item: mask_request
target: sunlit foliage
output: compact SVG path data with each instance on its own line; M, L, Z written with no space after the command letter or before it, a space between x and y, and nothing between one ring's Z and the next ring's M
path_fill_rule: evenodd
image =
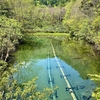
M98 84L98 86L92 94L92 97L96 98L96 100L100 100L100 83L99 85L100 81L100 75L94 74L88 74L88 75L91 79L92 80L96 81Z
M18 44L18 39L20 39L22 37L20 29L21 29L21 24L16 21L17 20L11 19L10 19L4 16L0 16L0 58L1 60L5 60L6 61L8 59L10 52L15 50L15 45Z
M17 71L16 68L9 68L8 71L4 71L2 74L2 76L0 76L0 100L7 100L11 99L16 100L22 99L20 100L34 100L32 99L37 100L47 100L48 97L51 93L52 95L52 90L48 88L46 88L41 92L39 92L38 88L37 90L37 86L35 82L36 82L37 78L35 78L25 83L19 84L18 83L14 76L13 77L13 73Z
M7 71L6 70L8 64L6 62L10 59L8 59L10 54L15 50L15 46L19 43L19 39L23 38L21 33L22 31L25 35L25 32L52 32L52 33L57 32L66 32L64 33L71 35L65 40L69 40L62 42L65 44L71 40L79 41L77 42L80 44L86 43L83 45L89 46L91 49L82 48L83 50L86 49L91 56L94 57L100 55L100 0L0 0L0 76L0 99L9 99L14 98L12 99L26 98L31 100L32 99L36 100L34 99L45 97L45 94L41 94L40 92L36 92L33 96L31 95L32 89L36 89L36 85L34 82L35 80L30 81L32 82L25 83L22 87L27 89L28 88L29 90L24 90L19 86L17 85L16 81L11 78L12 77L12 73ZM100 99L98 96L100 94L99 90L100 90L98 87L95 93L94 91L94 97L95 95L97 99ZM70 46L73 50L73 47L75 47L74 43L71 44L67 46ZM81 49L76 49L77 52L80 53ZM34 85L33 87L31 83L35 84ZM73 54L70 52L69 50L69 54ZM94 77L99 80L98 77ZM30 93L28 95L27 91ZM11 91L13 92L8 92Z

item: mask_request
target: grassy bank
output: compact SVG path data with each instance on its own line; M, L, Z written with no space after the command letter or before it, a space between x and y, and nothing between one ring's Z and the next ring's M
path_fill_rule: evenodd
M69 36L69 34L65 33L28 33L25 35L34 36Z

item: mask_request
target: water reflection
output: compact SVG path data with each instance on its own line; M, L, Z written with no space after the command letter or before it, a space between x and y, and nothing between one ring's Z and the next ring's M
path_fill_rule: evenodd
M92 46L91 46L88 44L84 43L84 41L81 42L81 43L78 41L73 40L69 41L68 42L66 38L64 41L63 39L60 45L59 41L57 42L58 41L54 42L53 40L54 47L56 48L56 54L67 63L73 67L73 68L79 72L81 76L85 79L87 78L87 74L99 74L100 70L99 71L100 67L99 69L100 63L100 57L95 55L93 50Z
M25 63L24 61L22 65L19 69L17 75L17 81L18 79L19 83L28 82L26 81L30 80L35 77L38 76L37 85L38 83L38 88L41 92L44 88L49 87L50 87L50 85L48 81L49 80L47 68L47 62L49 61L51 68L51 73L53 80L54 78L54 82L53 87L58 86L59 90L58 88L57 93L58 97L57 100L72 100L72 98L70 94L69 89L66 84L63 78L59 68L55 59L55 58L49 58L44 59L38 59L36 60L32 59ZM70 83L73 90L75 94L78 99L79 100L86 100L90 97L92 92L95 88L95 87L94 83L90 80L89 79L85 80L81 78L79 73L77 72L79 71L77 71L67 64L62 60L58 58L59 63L60 63L63 70L65 74L68 79L69 83ZM49 100L52 100L50 97Z
M93 82L91 80L87 79L87 74L92 73L98 73L99 71L99 67L98 66L100 65L99 60L94 56L93 55L91 49L88 45L83 47L83 44L79 44L72 41L68 42L64 41L60 42L57 40L53 40L55 41L52 41L56 50L57 56L60 58L58 58L64 72L68 78L69 81L78 99L79 100L87 100L87 98L89 98L92 92L95 88L95 86ZM37 85L38 83L38 88L41 92L45 87L50 87L50 84L48 84L48 80L47 66L47 62L48 58L46 58L48 54L48 50L50 50L50 46L47 41L44 45L43 47L39 47L27 46L21 46L21 48L16 54L17 59L16 61L17 63L21 62L22 64L19 69L18 72L17 74L16 72L16 77L19 83L27 82L27 81L32 79L33 78L38 76ZM54 80L54 87L57 86L59 87L59 90L57 90L58 97L57 100L72 100L69 90L65 83L61 73L55 60L53 57L52 50L50 52L50 56L51 58L49 59L51 66L51 74ZM52 97L48 99L51 100ZM41 40L43 40L44 38Z

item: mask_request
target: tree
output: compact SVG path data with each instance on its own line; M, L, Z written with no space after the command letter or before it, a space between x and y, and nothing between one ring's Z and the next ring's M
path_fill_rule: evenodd
M53 7L56 6L61 6L61 7L65 6L65 4L69 1L71 0L34 0L34 2L35 6L39 4L40 5L44 5ZM73 0L73 1L74 1L75 0Z
M16 21L16 20L8 18L4 16L0 16L0 56L1 54L0 59L3 60L7 61L7 60L9 56L10 52L15 50L15 45L18 44L18 40L22 38L21 29L21 24Z
M9 66L8 71L3 71L2 76L0 76L0 100L7 100L11 99L16 100L47 100L48 97L51 93L52 95L52 90L48 88L45 88L41 93L37 88L37 86L35 82L36 82L37 78L35 78L25 83L19 84L18 83L14 76L14 73L18 70L15 68L10 67Z
M7 17L11 17L13 14L12 8L10 6L8 1L6 0L0 0L0 15L3 15Z
M98 0L82 0L80 8L82 12L89 16L89 17L93 17L95 15L95 11L99 11L97 10L100 9L100 1ZM100 15L100 12L99 13Z

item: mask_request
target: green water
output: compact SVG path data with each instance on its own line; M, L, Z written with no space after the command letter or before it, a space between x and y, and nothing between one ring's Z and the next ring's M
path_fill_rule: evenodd
M98 59L90 55L92 55L91 47L85 44L83 47L83 44L85 43L80 44L82 43L79 44L75 41L68 41L65 37L55 38L41 38L41 37L37 39L37 37L32 39L38 42L33 43L29 43L25 45L25 44L20 46L18 51L16 53L16 58L15 65L19 63L21 63L22 64L17 73L16 76L19 83L27 82L33 78L38 77L37 84L38 84L38 88L41 92L43 89L43 88L48 87L50 88L50 85L48 81L49 80L48 75L47 63L48 61L48 51L50 54L49 62L51 66L51 75L54 80L54 84L53 85L54 87L58 86L57 94L58 96L57 100L72 100L72 98L69 92L70 91L66 91L66 84L63 78L61 78L61 74L62 75L60 71L53 55L52 50L50 43L51 41L54 45L54 49L55 48L58 59L62 67L65 74L68 75L70 74L70 77L67 78L70 80L70 84L74 87L78 86L79 89L77 91L76 89L74 90L78 100L84 100L82 96L85 95L89 96L95 88L94 83L88 79L87 78L87 74L90 73L99 73L98 68L99 62L97 65L96 63L99 58ZM83 86L84 84L84 88L82 89L79 87ZM50 97L49 100L52 100Z
M65 40L61 42L61 44L56 51L59 57L65 61L70 65L76 70L80 73L81 77L85 79L87 78L87 74L99 74L100 72L100 67L99 69L100 63L100 57L96 55L95 54L93 50L93 47L88 44L87 44L82 41L83 42L74 41L76 40L71 41ZM55 45L59 44L60 43L56 43Z

